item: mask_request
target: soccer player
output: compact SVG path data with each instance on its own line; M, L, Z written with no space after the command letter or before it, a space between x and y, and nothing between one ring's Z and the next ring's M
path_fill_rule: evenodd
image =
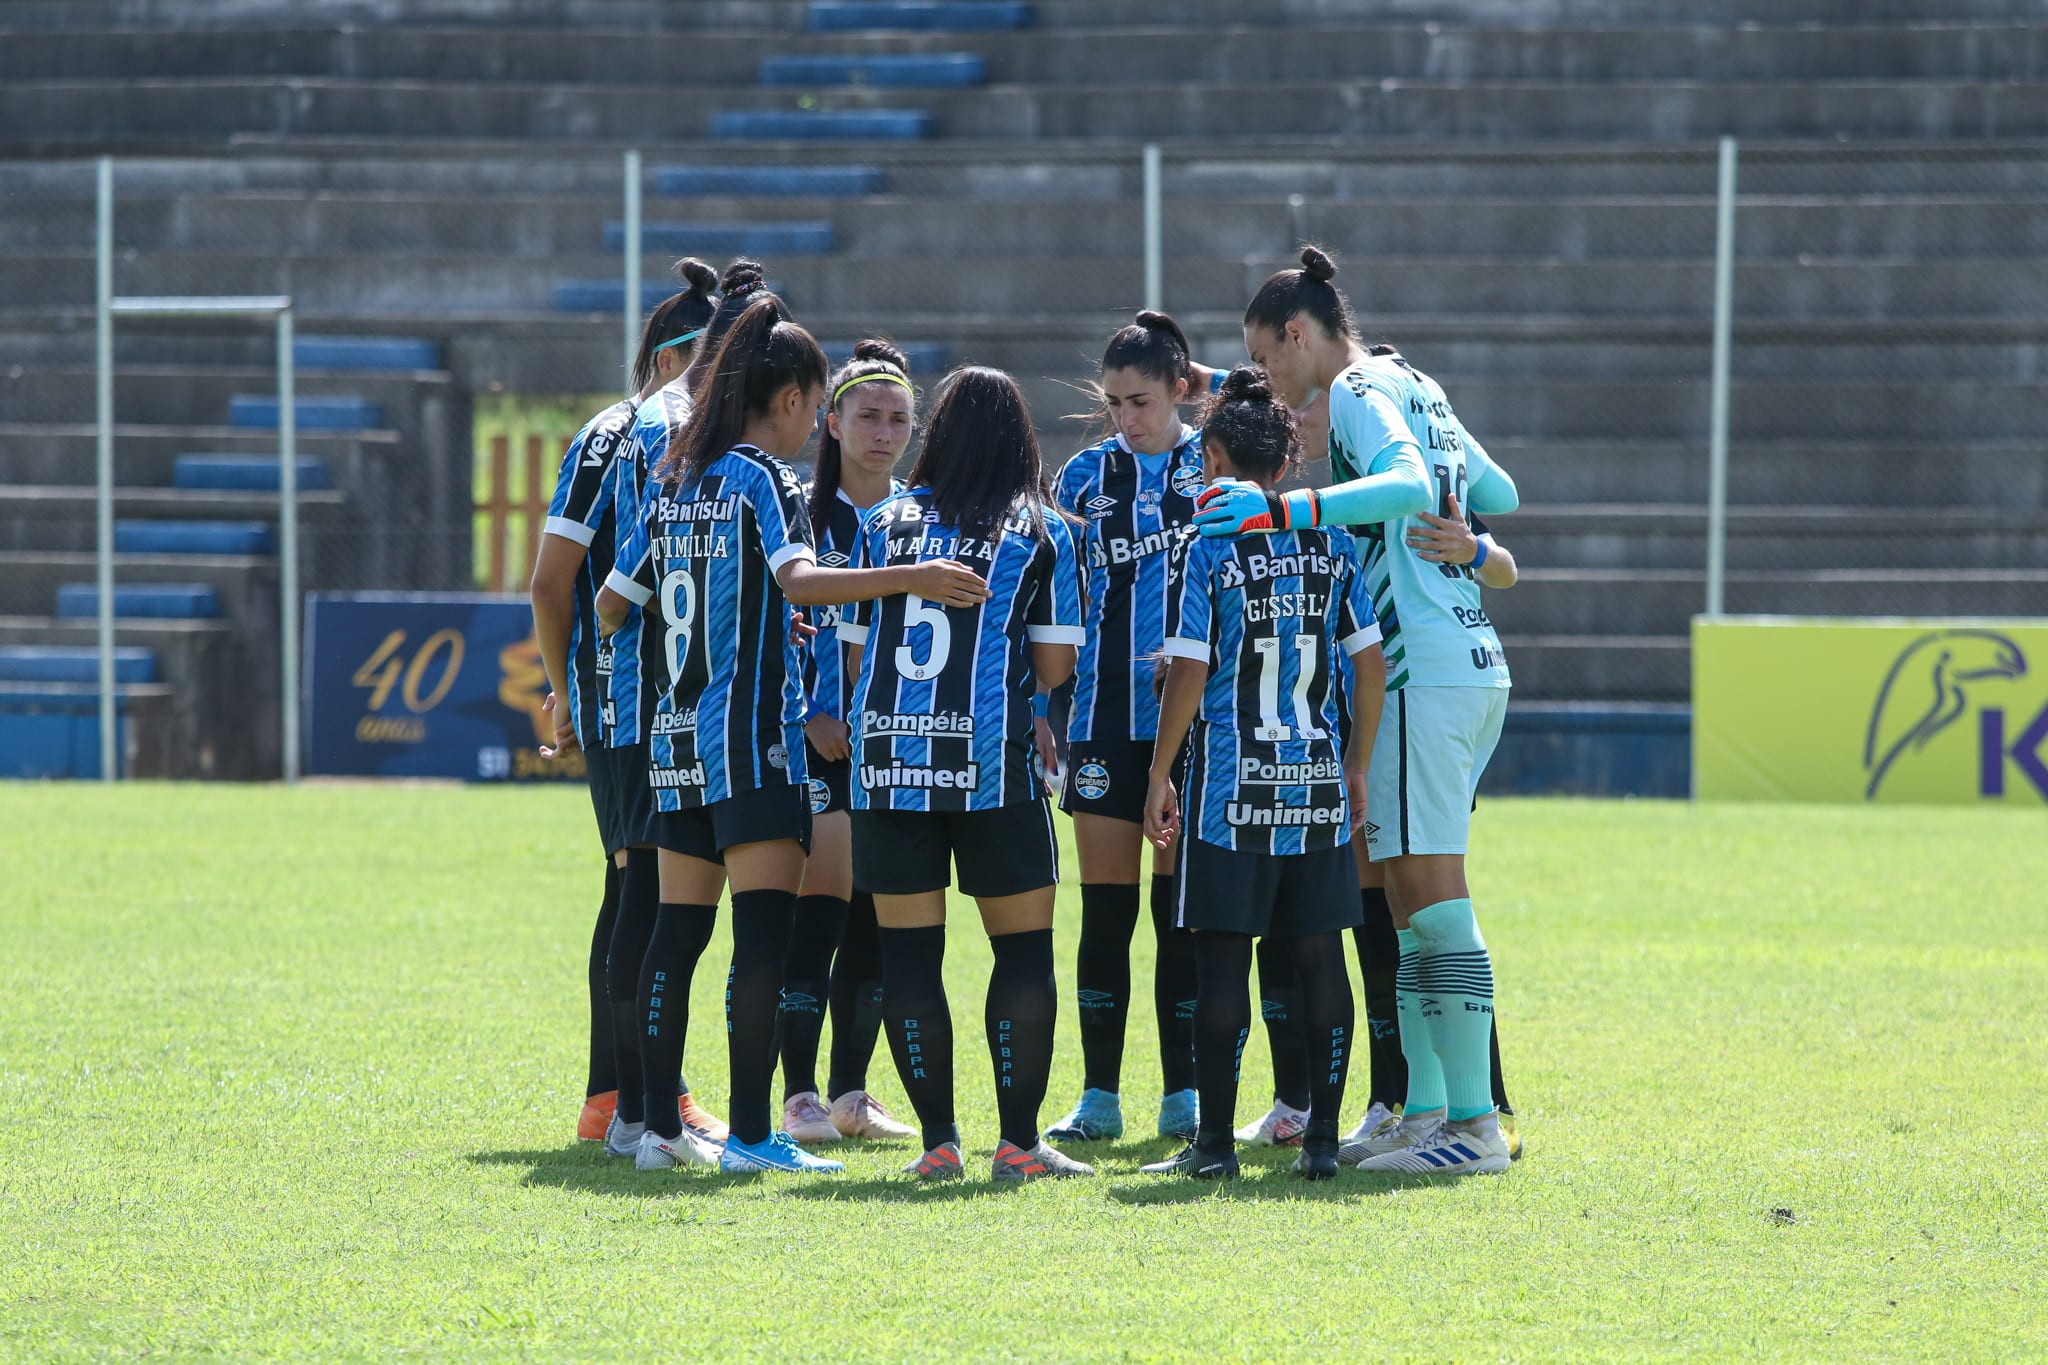
M1519 504L1514 483L1462 426L1441 388L1390 348L1364 348L1327 253L1308 246L1299 269L1278 271L1261 286L1243 317L1246 348L1271 372L1282 399L1297 409L1327 391L1334 488L1278 493L1251 483L1224 483L1209 491L1195 520L1206 537L1284 531L1325 524L1359 527L1367 577L1385 633L1388 697L1374 750L1365 832L1370 859L1386 865L1386 889L1400 952L1396 992L1402 1049L1410 1070L1403 1117L1359 1168L1423 1174L1493 1173L1507 1169L1511 1154L1493 1102L1488 1062L1493 1013L1493 969L1472 906L1463 868L1474 791L1501 732L1510 680L1504 655L1483 609L1473 567L1423 560L1405 542L1420 513L1466 506L1483 514L1509 513Z
M771 1126L769 1093L776 1059L776 1015L810 826L802 734L801 653L790 637L790 604L820 605L912 591L922 600L965 605L982 600L987 588L957 562L861 571L816 566L799 479L787 463L809 441L829 370L822 351L773 294L761 292L722 338L687 421L651 472L635 534L599 595L597 611L607 627L622 623L630 606L658 602L666 689L648 720L648 779L655 792L661 907L642 965L640 1008L646 1127L635 1162L642 1170L715 1162L725 1171L835 1172L844 1166L812 1156ZM655 1097L675 1091L688 1006L685 976L693 927L711 917L728 876L732 884L734 948L726 999L731 1092L728 1139L720 1149L684 1127Z
M854 679L836 632L841 609L827 606L816 612L817 634L807 646L805 739L813 841L798 899L781 1005L784 1099L782 1129L800 1144L836 1141L843 1137L901 1141L915 1135L870 1094L866 1077L880 1028L882 987L879 943L873 896L854 886L849 812L850 753L848 715ZM909 443L915 422L915 399L905 356L891 342L871 338L857 343L851 360L830 377L825 426L805 496L819 564L835 568L851 562L867 510L902 488L891 473ZM828 1001L833 1027L829 1082L821 1104L816 1076L819 1041Z
M859 604L838 630L860 653L853 701L855 881L875 893L883 952L885 1019L897 1065L921 1125L924 1154L906 1169L923 1180L946 1179L963 1173L953 1094L954 1035L943 979L947 886L975 898L995 956L984 1008L1001 1127L991 1171L999 1182L1093 1174L1041 1139L1037 1123L1049 1078L1056 1012L1052 934L1057 854L1043 767L1034 742L1031 699L1071 675L1084 634L1083 591L1073 532L1047 496L1030 414L1013 380L999 371L967 367L948 377L940 392L908 490L876 506L862 525L861 563L899 567L955 557L982 570L991 596L978 607L949 609L916 596Z
M1075 968L1085 1090L1076 1106L1046 1132L1053 1140L1105 1140L1122 1136L1121 1070L1131 989L1131 942L1139 914L1145 783L1158 717L1152 662L1163 642L1168 554L1191 522L1202 483L1201 434L1181 421L1177 405L1189 399L1191 366L1186 336L1171 317L1147 310L1111 337L1101 363L1100 391L1114 435L1068 460L1056 481L1056 501L1085 526L1088 628L1073 686L1062 808L1073 817L1081 881L1082 924ZM1158 1131L1163 1136L1191 1137L1197 1121L1193 1049L1194 951L1190 935L1172 926L1172 852L1165 848L1152 854L1149 904L1157 952L1153 993L1163 1075ZM1050 754L1052 733L1041 718L1041 750Z
M576 1127L579 1139L602 1140L619 1103L620 1077L607 965L632 838L624 828L621 784L644 782L637 766L620 773L619 755L604 732L612 648L600 640L593 601L612 565L616 539L614 509L609 495L612 471L629 439L637 405L685 372L714 305L710 293L718 276L705 262L686 258L676 267L690 287L657 305L644 325L632 377L638 394L611 405L586 422L570 443L561 464L537 556L530 589L536 636L551 689L542 706L555 725L550 754L580 747L584 753L591 796L606 861L604 892L587 959L590 1033L586 1099ZM629 1087L637 1113L639 1089L636 1066Z
M1202 1125L1180 1154L1143 1168L1151 1173L1227 1179L1238 1171L1232 1123L1241 1053L1251 1025L1247 986L1256 936L1283 941L1300 984L1309 1066L1308 1119L1296 1170L1309 1179L1329 1179L1338 1172L1338 1127L1355 1019L1341 932L1361 922L1351 842L1383 694L1380 633L1348 533L1332 528L1305 528L1258 541L1199 537L1176 564L1164 651L1169 660L1146 802L1146 835L1160 848L1180 840L1177 925L1195 931L1199 978L1195 1026ZM1296 458L1296 427L1262 370L1247 365L1232 372L1203 416L1205 462L1210 475L1269 488ZM1341 756L1334 687L1344 674L1339 657L1353 657L1351 703L1357 721ZM1192 726L1185 817L1174 780L1178 753Z

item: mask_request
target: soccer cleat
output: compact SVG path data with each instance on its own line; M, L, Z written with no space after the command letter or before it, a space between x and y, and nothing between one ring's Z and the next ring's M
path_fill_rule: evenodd
M841 1095L831 1103L830 1119L839 1134L849 1138L860 1138L873 1141L900 1141L918 1136L917 1131L894 1119L890 1112L865 1090L854 1090Z
M948 1142L923 1153L919 1158L905 1167L904 1172L924 1181L940 1181L960 1178L964 1173L962 1156L957 1142Z
M655 1171L687 1166L718 1166L721 1147L700 1137L686 1127L674 1138L665 1138L649 1129L642 1134L635 1157L636 1170Z
M1124 1128L1118 1093L1087 1088L1073 1111L1046 1130L1044 1137L1058 1141L1106 1141L1121 1138Z
M1272 1109L1259 1120L1236 1130L1235 1137L1238 1142L1253 1146L1297 1146L1301 1143L1309 1117L1307 1112L1295 1109L1276 1100Z
M837 1142L844 1136L835 1124L829 1111L820 1103L818 1094L813 1090L790 1095L785 1101L782 1117L782 1130L799 1143Z
M729 1128L725 1123L697 1104L692 1095L686 1091L678 1096L679 1116L685 1127L700 1137L712 1143L722 1145L729 1137Z
M615 1158L635 1158L645 1130L644 1124L628 1124L621 1121L614 1113L603 1140L603 1149L606 1155Z
M1338 1141L1333 1138L1305 1139L1301 1151L1292 1166L1293 1171L1307 1180L1316 1181L1332 1179L1337 1175L1340 1164L1340 1149Z
M1361 1172L1455 1176L1471 1174L1497 1174L1508 1170L1511 1160L1506 1142L1490 1115L1473 1129L1461 1131L1440 1123L1427 1136L1407 1147L1368 1158L1357 1165Z
M842 1162L813 1156L805 1151L786 1133L776 1132L761 1142L754 1144L743 1143L735 1137L728 1137L720 1157L720 1170L729 1173L766 1172L809 1174L831 1174L844 1172L845 1168Z
M1192 1142L1197 1130L1199 1117L1198 1091L1187 1089L1163 1097L1157 1126L1160 1136L1178 1138Z
M580 1141L601 1141L605 1137L616 1109L617 1091L612 1090L586 1097L577 1123L576 1136Z
M1427 1137L1444 1121L1445 1110L1437 1109L1428 1111L1418 1111L1414 1116L1390 1114L1362 1137L1355 1135L1346 1139L1340 1148L1339 1160L1355 1166L1378 1155L1403 1149Z
M1027 1151L1007 1141L1000 1142L992 1161L992 1175L995 1180L1021 1183L1043 1178L1069 1178L1095 1175L1094 1168L1068 1157L1042 1140Z
M1523 1154L1523 1142L1518 1130L1515 1116L1511 1112L1500 1110L1497 1117L1501 1134L1507 1145L1510 1161L1519 1161Z
M1191 1142L1177 1154L1161 1161L1144 1165L1140 1168L1143 1173L1159 1175L1184 1175L1195 1179L1212 1180L1237 1178L1240 1173L1239 1162L1234 1149L1220 1153L1206 1151L1195 1143Z

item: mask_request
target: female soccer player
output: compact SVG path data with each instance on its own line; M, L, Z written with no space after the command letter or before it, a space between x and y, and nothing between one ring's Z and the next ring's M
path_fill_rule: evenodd
M1195 519L1206 537L1337 524L1362 527L1363 563L1385 631L1389 694L1374 750L1366 828L1369 857L1386 865L1387 894L1400 948L1396 995L1409 1078L1404 1114L1393 1138L1403 1145L1365 1157L1360 1169L1435 1174L1493 1173L1511 1160L1492 1097L1488 1061L1494 977L1465 882L1464 862L1473 792L1500 734L1509 684L1507 666L1471 568L1426 561L1407 549L1406 536L1420 513L1457 504L1485 514L1510 512L1519 504L1514 484L1462 427L1441 388L1389 348L1369 353L1357 338L1349 303L1333 283L1336 268L1324 251L1309 246L1298 269L1278 271L1262 285L1243 317L1246 348L1271 371L1281 397L1296 409L1328 391L1331 459L1339 485L1282 494L1248 483L1218 484Z
M1162 644L1168 555L1191 521L1202 482L1201 435L1181 422L1177 405L1189 399L1191 366L1186 336L1170 316L1148 310L1112 336L1102 359L1100 386L1114 435L1069 459L1056 481L1056 501L1085 525L1088 629L1073 687L1062 808L1073 816L1081 879L1082 921L1075 975L1085 1076L1080 1102L1046 1134L1054 1140L1110 1140L1123 1135L1120 1077L1131 988L1131 943L1139 912L1145 780L1159 713L1149 663ZM1172 927L1172 853L1158 849L1152 860L1150 907L1157 949L1153 999L1160 1040L1164 1086L1157 1131L1166 1136L1191 1137L1198 1119L1192 1049L1194 957L1190 936Z
M801 656L789 632L790 604L820 605L909 592L925 600L965 606L982 600L987 589L968 567L943 561L901 569L823 569L815 563L797 474L785 463L809 442L829 369L822 352L773 294L763 294L743 311L720 343L687 422L652 473L626 568L615 566L597 603L601 620L616 627L630 607L658 599L667 690L648 719L650 784L655 790L662 906L642 966L642 1062L647 1127L635 1163L644 1170L716 1161L726 1171L831 1172L844 1166L812 1156L769 1124L781 982L810 827L802 738ZM734 954L726 986L731 1095L730 1134L720 1150L673 1120L656 1097L674 1092L687 1013L684 936L713 912L727 876L732 881Z
M783 1130L799 1143L830 1142L846 1137L900 1141L915 1134L870 1095L866 1079L881 1021L881 965L873 896L853 885L849 805L849 708L853 682L837 632L839 608L820 608L806 655L806 751L813 842L797 904L782 999ZM819 563L832 568L850 562L866 511L901 488L891 473L909 443L915 422L914 391L903 352L885 340L859 341L851 360L831 376L825 424L806 498ZM815 1075L819 1041L828 1000L833 1026L830 1078L822 1104Z
M1080 573L1072 530L1047 495L1029 411L1012 378L998 371L967 367L944 382L908 490L875 507L863 523L861 563L905 567L953 556L982 570L991 594L984 605L947 610L916 595L859 605L838 629L858 649L853 806L855 881L875 893L883 953L886 1021L897 1065L921 1124L924 1154L907 1169L924 1180L959 1176L962 1160L954 1114L952 1024L943 981L946 895L956 864L959 891L975 898L995 956L984 1015L994 1069L1001 1138L993 1157L993 1176L1005 1182L1093 1174L1042 1140L1036 1123L1048 1082L1056 1012L1051 930L1057 869L1056 845L1032 723L1031 699L1070 676L1084 635Z
M1176 924L1195 931L1199 978L1195 1036L1203 1123L1185 1150L1144 1170L1219 1179L1237 1173L1232 1121L1240 1060L1251 1021L1247 989L1255 936L1283 939L1300 982L1309 1056L1309 1115L1297 1171L1311 1179L1331 1178L1338 1169L1338 1126L1355 1016L1341 932L1360 923L1351 840L1383 695L1383 669L1371 601L1347 533L1329 528L1283 532L1263 542L1203 537L1188 545L1175 569L1164 651L1169 660L1146 802L1146 835L1160 848L1181 837ZM1233 370L1203 417L1205 461L1210 476L1270 488L1296 457L1296 427L1261 370ZM1339 657L1352 657L1351 710L1358 719L1340 759L1334 685L1344 672ZM1173 773L1191 726L1185 828Z
M604 892L587 962L590 1030L586 1099L576 1127L579 1139L603 1139L617 1108L620 1076L607 967L630 845L638 839L624 828L621 784L643 784L642 765L634 763L621 772L620 755L604 733L612 649L600 641L593 601L612 565L616 540L614 509L610 495L612 470L629 440L636 407L686 370L714 305L711 293L717 274L702 261L686 258L676 266L690 287L657 305L645 323L631 379L638 393L611 405L589 420L571 441L560 467L531 582L535 629L550 687L543 709L554 720L553 752L581 747L606 863ZM634 1112L638 1113L637 1051L629 1088Z

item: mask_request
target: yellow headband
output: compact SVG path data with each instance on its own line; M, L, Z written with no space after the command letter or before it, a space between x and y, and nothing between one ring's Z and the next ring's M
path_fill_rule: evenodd
M848 380L837 389L832 396L831 405L836 408L837 403L851 388L867 382L880 380L897 384L914 396L914 390L909 381L898 374L889 372L877 372L858 376Z

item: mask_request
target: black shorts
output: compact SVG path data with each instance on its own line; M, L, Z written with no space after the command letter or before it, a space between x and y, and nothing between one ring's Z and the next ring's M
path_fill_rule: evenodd
M1294 937L1353 929L1363 923L1357 864L1350 844L1294 855L1233 851L1191 837L1182 839L1176 888L1176 927L1264 936Z
M855 810L852 815L854 883L864 891L880 895L912 895L945 889L954 884L953 867L958 866L957 890L968 897L991 898L1019 895L1058 883L1058 857L1049 801L1041 799L982 811L928 812L877 809Z
M595 746L586 751L585 758L594 809L607 856L625 848L649 843L648 822L653 812L653 796L648 782L647 751L644 743L619 747Z
M806 742L809 805L813 816L850 809L850 760L829 761L823 758Z
M1154 746L1151 741L1075 741L1069 748L1060 807L1068 815L1088 814L1142 824ZM1182 761L1176 761L1175 770L1180 771Z
M737 845L783 839L797 839L808 855L811 839L811 816L806 788L798 784L782 783L773 786L743 791L725 800L672 812L656 811L650 826L654 844L666 851L722 864L724 850Z

